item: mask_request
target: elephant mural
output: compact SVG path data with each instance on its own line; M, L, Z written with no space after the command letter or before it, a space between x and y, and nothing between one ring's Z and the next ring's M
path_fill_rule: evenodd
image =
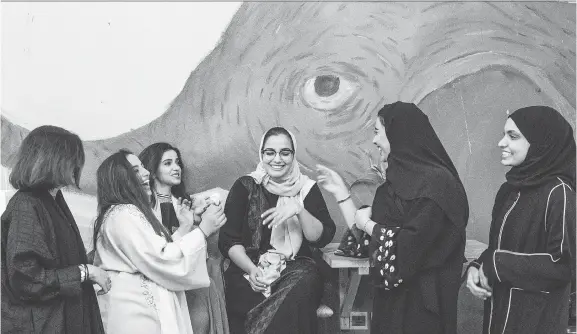
M468 238L486 241L493 198L504 175L497 146L507 112L526 105L541 104L555 107L575 126L575 4L552 2L405 2L335 3L263 2L243 4L233 18L217 46L191 74L181 91L162 116L143 127L109 139L85 142L86 160L81 186L86 193L95 194L97 167L104 158L122 147L138 152L153 142L167 141L180 148L188 168L188 188L197 192L216 187L228 189L236 178L253 170L257 162L259 138L270 126L283 125L296 134L301 148L298 158L307 174L314 177L314 164L321 163L340 172L349 184L371 175L369 160L376 161L377 154L371 142L374 116L381 105L399 100L415 103L427 114L459 171L469 196L471 209ZM21 140L29 131L2 117L1 165L11 168ZM329 208L342 230L345 225L335 204L328 200Z

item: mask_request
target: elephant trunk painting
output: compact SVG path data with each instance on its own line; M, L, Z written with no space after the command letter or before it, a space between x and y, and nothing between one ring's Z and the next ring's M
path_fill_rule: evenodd
M103 159L122 147L138 152L153 142L166 141L180 148L188 169L188 188L197 192L216 187L228 189L236 178L253 170L258 160L258 144L261 136L267 128L277 125L285 126L297 136L301 148L298 158L309 175L314 176L314 164L321 163L340 172L349 184L365 177L370 169L369 160L378 157L371 141L376 112L385 104L400 100L417 104L428 116L456 166L469 195L471 215L468 229L473 238L483 240L487 237L493 198L504 176L497 146L508 110L536 104L547 105L558 110L575 126L575 5L561 3L493 2L319 3L244 3L233 18L217 46L191 74L181 91L162 116L143 127L109 139L85 142L86 162L81 182L82 191L95 194L96 183L95 170ZM28 131L2 117L2 165L12 167L19 144ZM338 216L336 205L328 203L331 212Z

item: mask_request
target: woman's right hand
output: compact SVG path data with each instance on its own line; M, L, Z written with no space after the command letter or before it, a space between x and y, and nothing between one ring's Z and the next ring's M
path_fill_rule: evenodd
M264 275L259 267L255 266L251 271L249 274L249 282L253 291L260 292L265 292L268 286L259 279Z
M111 288L111 280L107 272L99 267L87 263L88 272L89 276L88 275L88 280L100 286L101 290L96 294L101 295L107 293Z
M192 209L192 202L185 198L185 199L179 197L175 204L175 213L179 222L180 227L184 227L187 231L191 231L194 225L194 213Z
M222 205L210 205L205 211L202 216L202 220L199 225L199 226L206 235L207 237L211 235L220 229L227 221L226 217L224 213L224 209Z
M335 196L336 200L341 200L347 197L349 193L348 188L340 175L334 171L325 166L319 164L316 165L319 175L317 179L318 183L327 191Z
M478 269L472 266L468 268L467 277L467 287L475 297L485 300L487 298L491 297L491 291L484 287L488 287L487 282L482 280L486 280L485 276L482 274L482 270Z

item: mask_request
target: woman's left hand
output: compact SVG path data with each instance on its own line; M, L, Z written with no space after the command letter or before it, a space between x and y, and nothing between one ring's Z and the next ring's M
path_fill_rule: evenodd
M364 207L366 208L359 209L356 211L355 216L355 224L360 230L365 231L365 227L372 214L372 207Z
M191 228L194 223L194 213L191 207L192 203L187 199L179 198L176 202L175 208L175 212L178 220L181 226L185 225L186 226L190 225Z
M286 204L278 207L271 208L264 212L260 217L264 219L263 221L263 225L267 226L271 229L280 224L291 217L299 214L303 209L303 207L296 199L292 198L288 200Z

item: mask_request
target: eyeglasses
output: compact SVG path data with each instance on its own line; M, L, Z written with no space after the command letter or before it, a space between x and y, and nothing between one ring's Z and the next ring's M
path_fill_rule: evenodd
M288 160L289 159L293 156L294 152L293 150L289 149L283 149L278 152L272 149L264 149L263 151L262 149L263 159L266 160L270 160L274 159L277 154L284 160Z

